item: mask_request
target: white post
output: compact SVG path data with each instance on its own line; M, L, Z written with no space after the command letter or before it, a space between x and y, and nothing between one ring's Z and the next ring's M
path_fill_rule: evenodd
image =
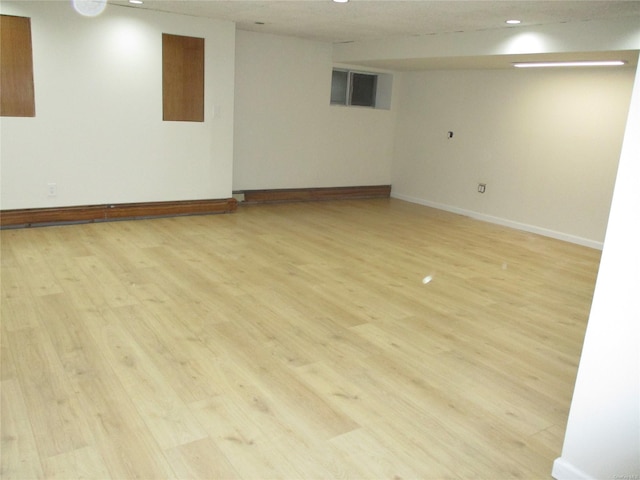
M603 251L566 431L562 454L554 463L552 476L558 480L583 479L640 480L640 192L640 67L636 74Z

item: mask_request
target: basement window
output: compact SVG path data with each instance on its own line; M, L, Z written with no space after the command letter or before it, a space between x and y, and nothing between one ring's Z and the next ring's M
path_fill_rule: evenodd
M380 109L390 109L391 80L392 76L387 74L354 71L342 69L333 69L332 74L331 92L330 103L334 105L357 106L368 107Z

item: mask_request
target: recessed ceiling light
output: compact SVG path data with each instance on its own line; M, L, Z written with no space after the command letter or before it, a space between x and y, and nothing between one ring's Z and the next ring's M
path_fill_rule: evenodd
M333 0L333 2L338 3L346 3L350 0Z
M509 19L511 20L506 20L505 24L506 23L512 25L516 25L521 23L521 20L513 19Z
M614 60L610 61L566 61L544 62L523 62L513 63L513 67L524 68L547 67L574 67L609 66L622 66L626 64L626 61L618 60Z
M129 3L132 4L139 5L143 4L143 1L141 0L129 0Z

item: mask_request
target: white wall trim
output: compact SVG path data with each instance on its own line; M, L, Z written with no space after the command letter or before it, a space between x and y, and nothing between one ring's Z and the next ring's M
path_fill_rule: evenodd
M591 477L568 462L561 457L558 457L554 462L552 471L551 476L557 480L596 480Z
M402 200L466 216L479 220L537 234L556 239L600 250L603 248L603 243L589 239L528 224L522 223L499 217L492 216L469 210L449 205L437 203L422 199L395 193L392 190L391 197Z

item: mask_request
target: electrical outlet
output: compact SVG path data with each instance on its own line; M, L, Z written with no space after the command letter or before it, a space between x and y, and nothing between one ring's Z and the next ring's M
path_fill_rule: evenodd
M55 183L48 183L47 186L47 194L49 197L53 197L57 196L57 184Z
M486 184L480 183L478 185L478 192L481 193L485 193L486 188Z

